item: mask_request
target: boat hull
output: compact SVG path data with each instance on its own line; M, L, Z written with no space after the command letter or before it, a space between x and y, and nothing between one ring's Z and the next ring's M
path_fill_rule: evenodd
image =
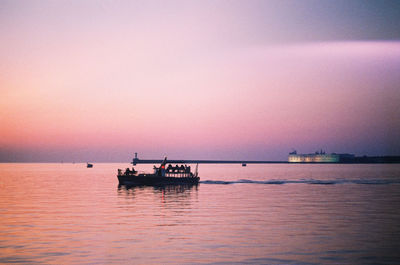
M160 185L171 185L194 184L198 184L200 179L199 177L165 177L148 174L144 175L118 175L119 184L122 185L147 185L151 186Z

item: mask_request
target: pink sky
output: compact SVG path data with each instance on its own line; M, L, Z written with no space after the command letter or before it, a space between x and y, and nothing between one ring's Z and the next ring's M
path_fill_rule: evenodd
M331 152L347 152L362 155L400 154L400 119L399 103L400 99L400 42L393 40L293 40L284 42L252 41L244 28L236 31L239 25L234 16L240 9L235 7L225 12L210 11L210 4L199 10L189 5L177 10L165 8L146 6L144 13L136 14L137 6L126 11L110 2L104 2L93 11L90 4L58 4L46 1L46 5L10 8L12 14L3 19L0 71L0 160L69 161L129 161L135 151L146 157L159 157L166 154L173 158L258 159L286 159L287 154L293 147L302 152L312 152L321 148ZM275 25L268 30L276 33L280 28Z

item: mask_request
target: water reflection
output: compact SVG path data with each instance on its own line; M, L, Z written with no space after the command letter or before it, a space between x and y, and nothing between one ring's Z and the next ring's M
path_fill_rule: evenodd
M192 192L195 191L197 194L198 188L198 184L177 184L173 185L159 185L155 186L133 185L118 185L118 194L128 196L134 197L138 191L147 191L151 190L155 194L160 194L164 197L170 197L177 196L181 197L183 196L190 197Z
M255 165L247 168L218 165L202 166L203 181L200 185L148 186L116 186L115 169L121 165L111 164L98 165L89 171L83 165L33 164L0 164L0 263L43 264L123 264L127 263L146 264L342 264L398 264L400 259L400 200L400 165Z

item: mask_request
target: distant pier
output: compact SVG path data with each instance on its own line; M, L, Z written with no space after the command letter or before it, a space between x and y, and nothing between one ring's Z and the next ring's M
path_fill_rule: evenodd
M168 158L167 162L171 164L286 164L291 162L285 161L259 161L237 160L169 160ZM140 159L137 158L133 159L132 164L136 165L137 164L158 164L162 162L164 160L150 159Z
M337 161L269 161L247 160L181 160L183 159L175 160L167 160L168 163L173 164L242 164L243 166L247 164L396 164L400 163L400 156L381 156L369 157L365 156L359 157L354 156L354 157L344 159ZM134 165L141 164L159 164L164 160L158 159L139 159L136 154L135 157L131 163Z

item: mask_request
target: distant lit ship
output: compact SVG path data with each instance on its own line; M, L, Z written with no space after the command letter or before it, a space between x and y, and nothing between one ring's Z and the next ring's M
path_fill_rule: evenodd
M343 160L350 159L354 158L354 155L350 154L335 154L337 153L326 154L325 151L321 150L316 152L312 154L298 154L296 150L290 153L289 152L288 162L299 163L334 163L343 162Z

